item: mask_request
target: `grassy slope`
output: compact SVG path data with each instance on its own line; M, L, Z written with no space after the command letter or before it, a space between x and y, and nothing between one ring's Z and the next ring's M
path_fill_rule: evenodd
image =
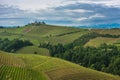
M24 47L17 51L16 53L20 53L29 54L35 54L36 51L37 54L49 56L49 50L45 48L39 48L36 46L26 46L28 47Z
M101 37L97 37L97 38L90 40L87 44L86 42L85 46L92 46L97 47L101 45L103 43L110 44L119 43L120 42L120 38L109 38ZM120 35L120 29L93 29L89 31L91 32L95 32L101 34L107 34L116 35ZM119 44L116 44L117 47Z
M86 42L85 46L92 46L97 47L104 43L108 44L112 44L116 43L120 41L120 38L108 38L102 37L98 37L94 39L91 39L87 44Z
M35 45L37 45L41 42L50 42L54 44L61 43L66 44L64 43L69 43L76 39L82 35L88 32L88 30L80 29L73 28L67 27L52 26L50 25L41 25L39 26L28 26L20 28L12 28L0 29L0 38L4 38L15 39L13 38L27 39L31 40ZM80 32L69 34L61 36L55 36L58 35L66 33L74 32L75 31L80 31Z
M120 80L120 77L116 76L115 76L101 72L100 72L93 70L82 67L76 64L71 63L67 61L61 60L61 59L42 56L38 55L28 54L12 54L8 53L0 52L0 71L1 75L0 76L0 80ZM16 65L17 64L19 65Z
M90 31L92 32L96 32L102 34L107 34L116 35L120 35L120 29L96 29L94 30L94 29Z

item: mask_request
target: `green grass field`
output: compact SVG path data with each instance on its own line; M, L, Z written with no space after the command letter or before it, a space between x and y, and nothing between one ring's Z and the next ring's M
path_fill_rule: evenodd
M101 72L86 68L80 66L76 64L74 64L70 62L56 58L49 57L47 56L43 56L31 54L14 54L10 53L0 52L0 80L120 80L120 77L105 73Z
M112 44L116 43L120 41L120 38L108 38L102 37L98 37L94 39L91 39L87 44L86 42L85 47L88 46L98 47L102 44L104 43L108 44Z
M29 54L38 54L42 55L49 56L49 50L45 48L40 48L36 46L27 46L25 47L24 47L18 50L16 53L20 53Z

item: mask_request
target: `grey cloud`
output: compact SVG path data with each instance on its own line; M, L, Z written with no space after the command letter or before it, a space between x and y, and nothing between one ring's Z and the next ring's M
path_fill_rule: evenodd
M119 23L120 21L120 8L111 7L107 7L102 5L92 4L78 3L74 4L70 4L65 6L61 6L54 9L58 10L62 10L66 9L71 10L79 9L83 9L91 11L94 11L90 13L87 13L87 12L83 14L79 13L77 13L75 14L79 17L83 16L82 17L86 18L85 20L80 22L80 23L84 23L82 22L87 23L92 23L90 22L98 24L96 23ZM100 14L104 16L106 16L101 18L95 18L95 16L92 20L92 17L89 21L89 19L86 19L91 16L95 15L96 14Z
M114 7L109 7L102 5L95 4L81 3L77 2L73 4L64 5L56 7L49 8L45 10L40 10L33 12L21 10L18 8L11 7L7 7L2 5L0 5L0 17L3 18L9 18L10 16L15 18L25 18L23 19L13 19L15 20L11 19L14 21L17 20L17 22L18 24L20 20L20 24L26 24L26 23L31 21L32 20L43 20L51 24L59 24L66 25L64 24L71 25L78 25L93 24L110 23L120 23L120 8ZM7 20L5 21L7 21L11 20L9 19ZM5 19L1 19L1 21L3 20Z

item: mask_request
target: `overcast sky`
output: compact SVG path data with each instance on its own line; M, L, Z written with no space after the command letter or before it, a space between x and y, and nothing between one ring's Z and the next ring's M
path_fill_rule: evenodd
M50 24L65 25L77 25L75 26L81 25L85 25L102 24L119 23L120 23L120 0L0 0L0 25L6 25L4 26L11 25L23 25L36 20L40 21L44 21Z

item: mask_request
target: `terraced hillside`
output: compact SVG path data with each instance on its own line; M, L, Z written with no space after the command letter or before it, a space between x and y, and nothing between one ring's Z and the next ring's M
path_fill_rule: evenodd
M0 80L120 80L120 77L118 76L112 76L114 75L104 73L82 67L76 64L71 63L67 61L62 60L57 58L55 58L44 56L37 55L31 54L14 54L10 53L0 52Z

